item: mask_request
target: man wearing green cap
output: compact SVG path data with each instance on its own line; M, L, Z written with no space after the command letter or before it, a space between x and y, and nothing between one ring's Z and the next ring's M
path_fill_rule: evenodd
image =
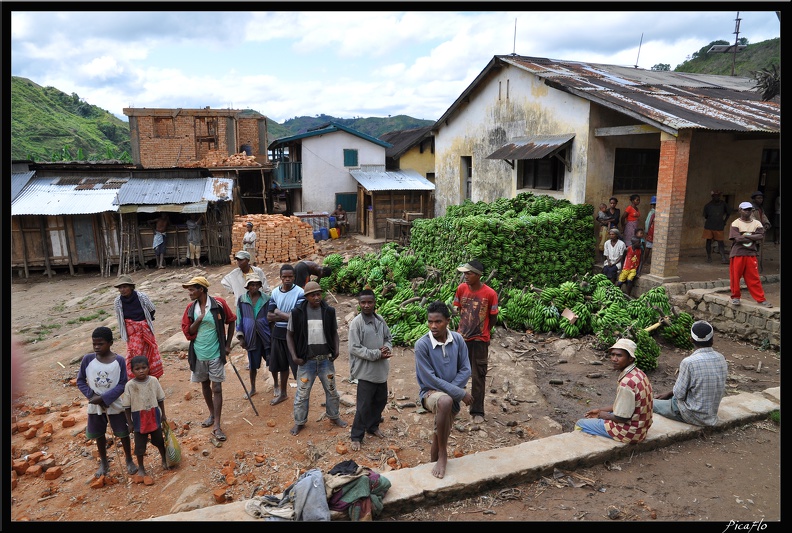
M226 436L221 428L221 418L223 402L222 384L225 380L225 366L234 335L236 315L223 298L208 296L209 282L204 276L196 276L181 286L189 291L191 302L184 311L181 325L184 335L190 342L188 352L188 360L191 372L190 381L201 383L203 396L209 411L209 417L201 423L202 427L213 426L212 436L219 441L226 441Z

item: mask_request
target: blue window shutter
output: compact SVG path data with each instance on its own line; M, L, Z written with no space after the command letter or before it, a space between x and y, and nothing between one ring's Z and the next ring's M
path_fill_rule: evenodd
M358 149L344 149L344 167L358 167Z

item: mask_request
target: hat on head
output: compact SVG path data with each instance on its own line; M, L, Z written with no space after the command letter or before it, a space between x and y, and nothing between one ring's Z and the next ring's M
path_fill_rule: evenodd
M303 291L305 295L322 290L320 284L314 281L309 281L305 286L303 290Z
M739 204L739 208L742 209L753 209L753 204L749 202L743 202Z
M135 283L129 275L123 275L119 277L117 281L113 286L117 288L121 286L122 285L130 285L134 286L136 284Z
M196 276L191 279L187 282L182 285L183 288L188 288L194 285L199 285L204 287L208 289L209 285L208 281L205 277L201 276Z
M701 320L694 323L691 328L691 336L694 341L700 342L704 342L708 341L712 339L714 335L714 329L712 325L706 321Z
M650 200L650 204L656 204L656 196L651 196Z
M250 260L251 256L249 252L242 250L237 252L235 255L235 259L245 259Z
M252 273L248 273L250 274L246 275L245 288L247 288L250 283L253 282L262 283L261 279L256 275Z
M756 190L751 196L751 198L754 198L760 196L764 197L764 193L761 191Z
M253 223L249 221L246 224L246 226L248 226L252 227L253 225Z
M622 349L628 352L631 357L635 359L635 351L637 347L636 343L634 341L627 339L623 338L618 340L617 342L608 349Z
M482 276L484 267L480 261L476 260L473 260L457 268L457 271L462 272L472 272Z
M720 190L714 189L712 190L711 191L711 196L721 195L722 193Z

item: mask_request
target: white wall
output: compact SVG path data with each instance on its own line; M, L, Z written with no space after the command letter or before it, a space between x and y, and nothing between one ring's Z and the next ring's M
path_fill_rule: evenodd
M519 192L516 188L516 172L504 160L490 160L485 158L510 140L535 134L555 134L576 133L570 149L572 171L565 174L565 189L563 193L543 190L531 190L538 194L548 194L566 198L575 203L584 202L588 167L585 155L589 141L589 123L590 105L586 100L548 87L536 76L511 66L494 71L472 94L468 104L463 104L436 133L436 216L445 215L446 206L460 204L464 199L460 181L460 156L472 156L473 167L472 201L492 202L500 197L513 197Z
M348 171L354 167L344 167L344 149L358 149L358 165L372 164L385 165L385 148L361 138L343 131L337 131L331 133L302 139L303 211L330 212L336 209L335 192L356 192L358 184Z

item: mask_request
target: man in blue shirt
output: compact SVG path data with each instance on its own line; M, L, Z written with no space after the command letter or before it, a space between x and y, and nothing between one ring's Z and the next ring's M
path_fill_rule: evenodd
M460 401L470 406L473 401L472 394L465 389L471 374L468 350L462 335L448 329L451 315L447 305L441 301L434 301L427 308L429 332L418 340L415 345L416 376L420 389L420 402L425 409L435 414L435 421L430 456L432 462L437 462L431 473L438 478L444 478L448 458L447 447L453 419L461 408Z

